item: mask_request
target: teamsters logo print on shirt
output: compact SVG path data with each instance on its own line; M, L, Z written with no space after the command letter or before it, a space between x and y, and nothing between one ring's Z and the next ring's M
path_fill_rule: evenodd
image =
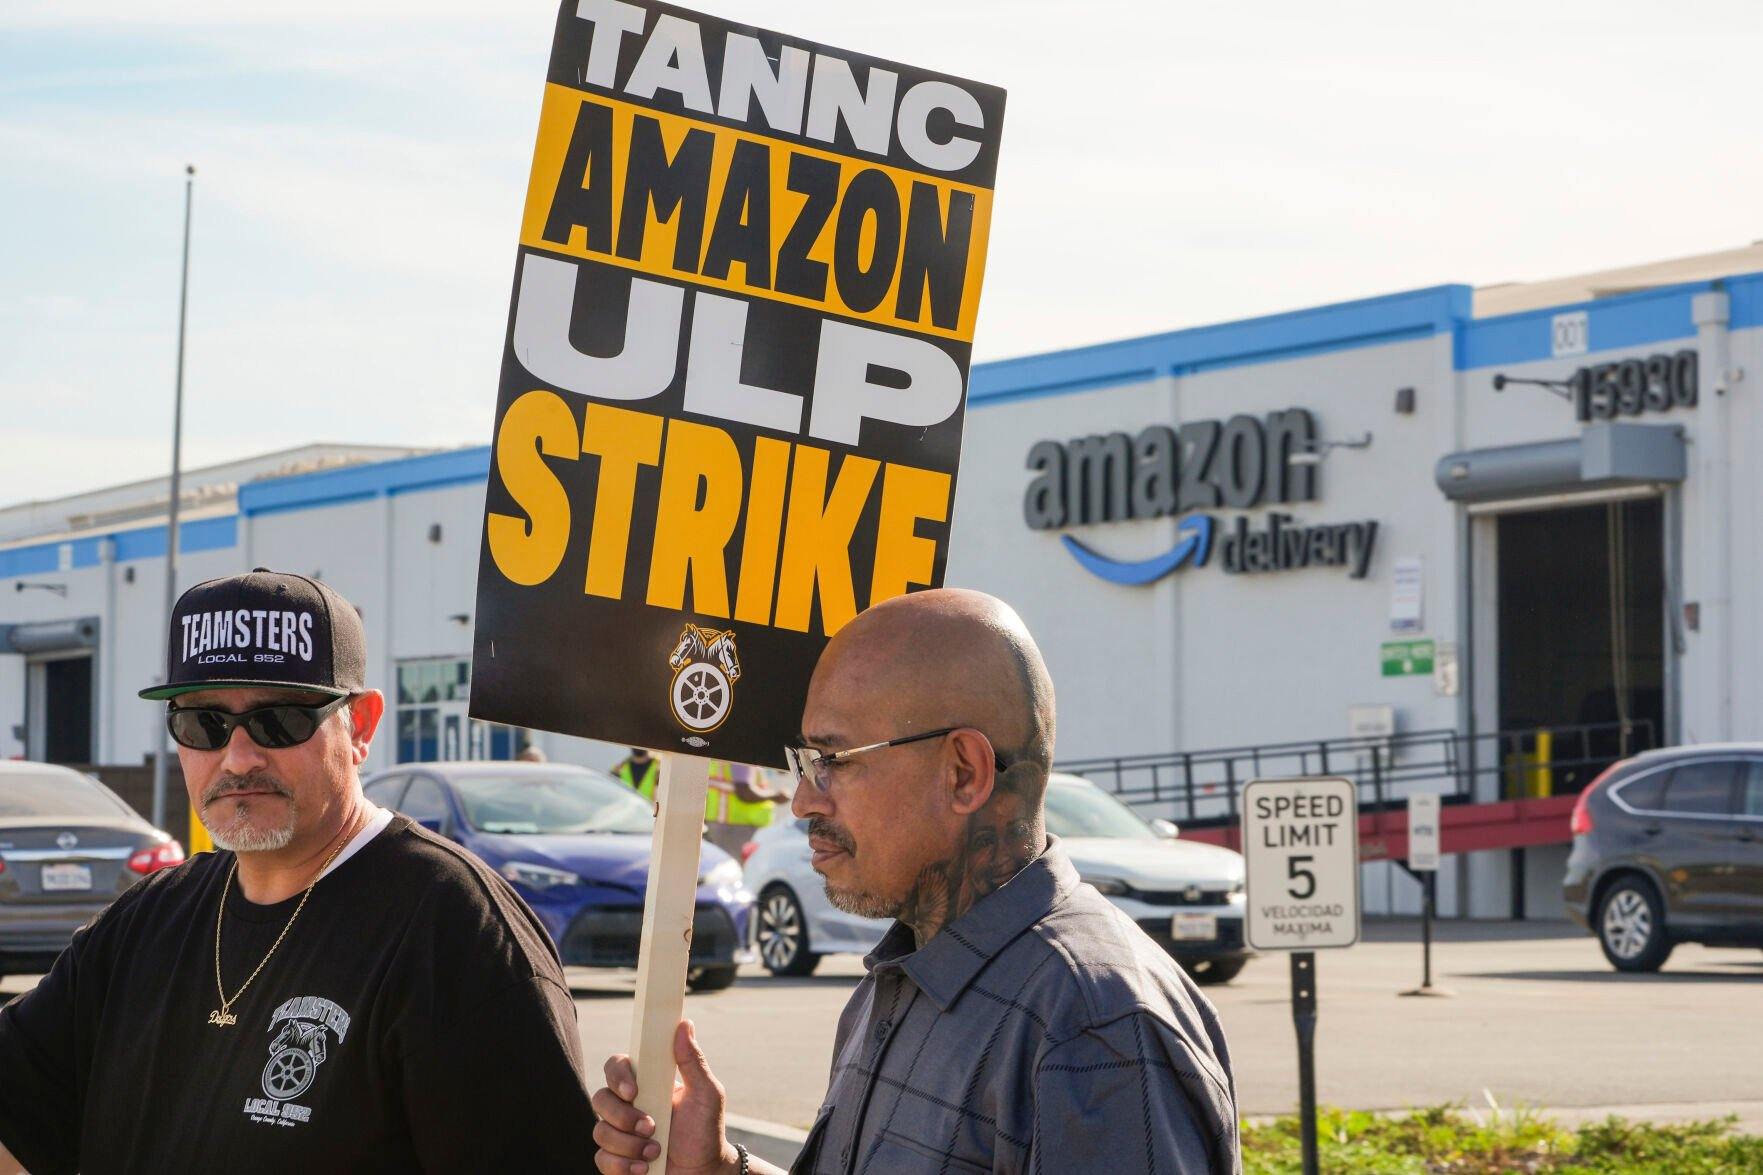
M331 1001L315 996L297 996L285 1002L273 1013L269 1029L273 1032L268 1059L260 1075L264 1098L248 1097L243 1112L255 1123L292 1126L310 1121L311 1107L293 1102L311 1088L330 1048L329 1035L334 1034L336 1044L341 1044L350 1026L350 1014Z

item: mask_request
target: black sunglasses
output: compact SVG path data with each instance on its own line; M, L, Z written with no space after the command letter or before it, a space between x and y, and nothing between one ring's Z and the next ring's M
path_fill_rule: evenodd
M264 749L284 749L309 741L327 717L349 701L350 697L346 695L319 706L284 704L262 707L238 713L212 708L167 707L167 726L172 739L186 748L207 751L219 750L227 745L235 728L242 726L253 742Z

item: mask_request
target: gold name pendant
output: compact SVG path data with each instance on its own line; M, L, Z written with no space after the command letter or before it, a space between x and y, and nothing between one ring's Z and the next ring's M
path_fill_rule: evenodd
M232 1026L237 1023L237 1016L221 1010L215 1010L210 1013L208 1020L209 1025L224 1027Z

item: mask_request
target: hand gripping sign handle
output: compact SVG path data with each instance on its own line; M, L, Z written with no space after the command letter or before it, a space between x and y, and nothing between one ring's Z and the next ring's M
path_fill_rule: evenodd
M710 761L698 756L660 753L656 817L644 909L633 1020L631 1054L638 1087L636 1106L654 1120L661 1154L648 1164L651 1171L665 1171L671 1120L671 1103L676 1070L672 1043L682 1011L692 934Z

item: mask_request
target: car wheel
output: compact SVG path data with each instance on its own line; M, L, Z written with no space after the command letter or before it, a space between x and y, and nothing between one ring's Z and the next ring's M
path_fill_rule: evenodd
M810 975L816 968L820 957L809 949L809 934L804 911L794 893L787 886L773 886L763 893L755 913L757 921L756 944L763 964L772 975L798 977Z
M1186 969L1193 980L1201 986L1219 985L1230 982L1242 971L1246 964L1247 959L1201 959L1187 965Z
M696 968L688 972L687 981L687 988L694 992L706 992L724 990L734 984L738 970L734 965Z
M1597 925L1600 947L1613 968L1627 972L1650 972L1658 970L1672 951L1673 945L1667 935L1662 905L1652 885L1644 879L1627 875L1613 883L1602 899Z

